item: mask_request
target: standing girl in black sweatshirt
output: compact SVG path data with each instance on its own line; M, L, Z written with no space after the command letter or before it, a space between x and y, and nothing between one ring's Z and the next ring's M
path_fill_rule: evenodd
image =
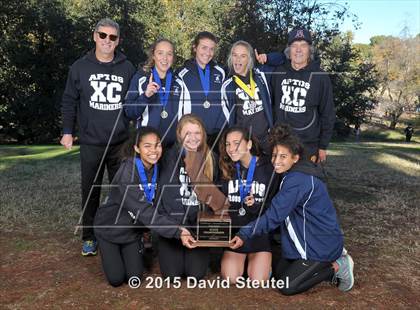
M154 230L159 234L169 238L181 239L186 245L191 234L185 229L179 227L177 223L170 219L157 213L154 207L154 202L158 181L158 168L157 163L163 153L159 134L156 129L149 127L144 127L137 132L127 144L123 161L111 184L110 193L105 203L101 205L96 214L94 224L95 235L98 240L104 272L109 283L113 286L119 286L133 276L141 277L143 273L143 264L141 235L146 227Z

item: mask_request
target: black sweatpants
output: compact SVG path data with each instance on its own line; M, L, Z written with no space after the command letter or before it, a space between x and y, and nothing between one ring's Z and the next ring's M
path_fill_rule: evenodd
M292 295L304 292L308 290L317 284L323 281L330 281L334 274L334 270L330 262L320 262L300 259L298 260L289 260L283 258L277 261L275 269L273 270L273 274L276 279L281 279L286 283L288 277L289 287L285 287L279 291L285 295Z
M119 167L120 163L120 156L119 152L121 148L121 144L119 145L111 146L106 149L106 146L84 145L80 145L81 170L82 202L82 223L83 227L82 232L82 240L95 240L93 229L93 220L100 202L100 198L101 188L105 167L107 168L109 181L111 182Z
M177 239L170 239L159 236L159 241L158 245L159 251L158 255L161 273L163 277L179 277L190 276L199 279L203 278L206 275L209 264L209 248L199 247L193 249L189 249L182 245L181 241Z
M143 262L142 247L140 240L125 244L118 244L112 243L98 237L98 243L104 272L109 284L115 287L122 285L125 282L132 276L142 277L144 269Z

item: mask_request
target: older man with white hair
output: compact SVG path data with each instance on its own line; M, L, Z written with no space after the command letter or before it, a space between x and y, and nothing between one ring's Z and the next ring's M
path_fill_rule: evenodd
M327 74L320 67L320 61L315 58L311 35L308 30L301 28L296 28L289 33L288 38L288 46L285 50L285 54L288 60L285 64L280 66L275 69L271 81L274 97L273 101L274 119L275 124L289 124L301 140L305 148L305 157L315 162L325 162L327 155L327 148L332 135L335 119L335 114L331 82Z

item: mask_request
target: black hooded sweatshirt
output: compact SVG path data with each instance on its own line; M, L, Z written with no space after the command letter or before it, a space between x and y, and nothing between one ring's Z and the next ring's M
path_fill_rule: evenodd
M235 171L235 174L231 180L221 179L222 191L228 198L231 205L229 213L232 220L232 224L235 228L239 228L256 219L266 208L269 204L272 197L278 191L278 181L272 165L268 157L263 156L258 159L253 178L250 194L253 195L255 203L250 208L244 203L240 203L240 195L239 184ZM248 169L240 165L242 182L246 182ZM245 214L241 215L238 210L242 207L245 209Z
M128 138L128 120L122 112L122 104L126 94L132 76L135 72L135 69L131 62L127 60L126 56L117 51L113 60L108 63L103 63L98 60L95 55L95 50L91 50L86 55L79 59L71 66L67 80L66 87L63 94L62 103L63 134L73 134L76 114L79 122L80 143L84 144L106 146L108 142L112 145L121 143Z
M199 208L200 203L194 190L192 184L185 167L183 150L180 145L176 143L164 154L161 164L162 169L160 176L160 189L158 192L157 204L158 212L163 215L167 216L178 224L184 226L193 230L196 225ZM212 152L214 166L213 177L213 182L218 179L218 169L217 165L218 159L216 155Z
M162 216L157 212L156 207L146 200L143 188L140 182L140 178L135 163L133 159L126 159L122 163L112 182L110 192L106 202L99 207L96 213L94 223L95 235L110 242L118 244L126 244L140 239L142 233L147 227L168 238L180 238L180 231L177 223L166 216ZM152 179L153 169L145 170L149 181Z
M289 124L305 146L313 148L326 149L332 136L335 119L335 114L331 81L326 73L321 69L319 59L311 62L305 68L298 70L293 69L290 62L276 68L274 72L271 80L274 97L273 102L274 120L275 124Z

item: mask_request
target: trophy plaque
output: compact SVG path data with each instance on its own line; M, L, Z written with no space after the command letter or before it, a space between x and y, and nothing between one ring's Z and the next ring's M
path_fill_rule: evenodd
M232 225L231 220L228 214L224 214L218 215L213 213L207 206L200 204L200 209L197 216L196 245L200 247L229 247L232 236Z

